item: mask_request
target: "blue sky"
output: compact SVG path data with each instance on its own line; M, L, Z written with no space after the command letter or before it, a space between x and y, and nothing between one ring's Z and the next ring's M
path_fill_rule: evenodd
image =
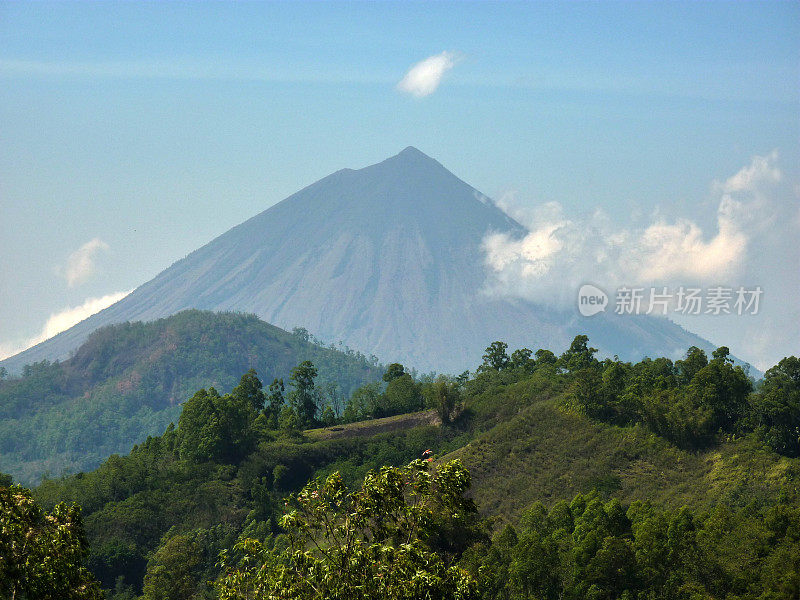
M0 355L40 336L49 318L52 332L65 308L88 310L83 303L132 289L210 239L332 171L375 163L413 144L483 192L530 216L535 229L538 206L558 202L562 221L589 223L600 210L620 231L641 231L656 222L692 221L707 242L716 238L724 182L764 156L781 177L764 188L744 190L765 222L747 225L748 246L730 283L761 284L772 304L762 321L698 319L685 325L765 366L787 353L800 354L792 321L799 316L796 240L800 230L780 228L781 245L763 241L769 215L786 215L791 226L800 188L800 6L797 2L553 3L54 3L0 2L0 297ZM414 64L447 51L452 62L433 93L419 98L396 87ZM772 332L751 348L752 330Z

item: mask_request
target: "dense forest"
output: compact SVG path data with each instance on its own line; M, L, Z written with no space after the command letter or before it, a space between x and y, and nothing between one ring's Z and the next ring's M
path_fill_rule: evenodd
M417 377L396 363L384 368L380 381L359 385L340 406L326 402L316 362L302 359L286 375L263 382L249 366L234 386L201 387L183 404L177 422L133 448L128 456L112 456L93 472L46 479L29 493L4 478L0 485L4 521L0 545L10 558L0 566L0 591L14 590L17 598L189 599L194 598L409 598L784 599L800 595L800 360L788 356L756 383L720 347L710 356L692 347L682 360L646 359L636 363L598 359L586 336L579 336L560 357L547 350L509 349L502 341L490 345L477 371L456 377ZM14 557L14 535L22 537L35 530L42 547L61 549L52 563L72 576L61 595L40 595L48 576ZM56 531L42 525L59 519L68 523ZM51 542L63 528L61 544Z
M27 365L17 378L0 373L0 470L14 474L16 480L29 484L37 483L42 475L91 470L113 453L128 453L134 444L163 432L166 426L179 418L182 403L198 389L210 386L230 390L245 371L254 368L266 378L287 378L292 367L304 360L311 360L319 371L318 386L331 406L340 405L359 385L380 379L383 370L374 357L369 358L341 346L324 346L299 327L290 333L268 324L252 315L189 310L161 320L114 325L97 330L67 361Z

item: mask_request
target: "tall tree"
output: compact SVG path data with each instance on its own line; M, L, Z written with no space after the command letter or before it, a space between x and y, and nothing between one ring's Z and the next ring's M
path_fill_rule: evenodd
M178 423L178 447L181 458L195 462L212 461L220 461L235 462L249 451L253 438L252 425L257 415L252 399L247 393L219 395L213 387L208 390L200 389L184 406Z
M483 370L491 369L498 370L502 370L509 366L510 359L507 353L508 345L507 343L500 341L495 341L487 347L485 353L482 357L483 361L481 368Z
M435 405L440 418L443 424L449 423L455 409L461 401L461 391L457 383L450 382L441 376L434 384L435 400Z
M255 370L250 368L241 378L240 383L230 392L234 397L248 403L252 407L254 411L259 412L264 408L265 400L265 396L262 383L259 379Z
M275 378L268 388L269 393L266 400L266 409L270 415L277 419L285 403L285 399L284 395L285 389L283 379Z
M318 396L314 380L318 373L316 368L311 361L304 361L292 370L290 380L293 389L289 396L290 404L294 409L302 425L307 427L313 425L316 421L316 415L319 409L318 400Z
M598 350L588 346L588 336L584 335L577 335L573 340L570 346L562 355L559 359L559 366L570 372L576 372L583 369L590 368L599 364L594 355Z
M535 361L532 357L532 351L527 348L516 349L511 355L510 360L511 367L517 369L521 369L527 372L531 372L535 366Z
M762 388L754 399L759 428L765 441L775 451L788 456L800 456L800 359L792 356L782 359L777 365L766 372Z
M696 372L692 378L688 389L691 400L700 407L711 411L713 416L710 425L714 430L720 428L724 431L732 431L734 426L744 415L747 409L747 398L752 389L752 383L740 367L733 365L731 361L727 360L727 348L723 347L714 354L714 358L705 366Z
M681 383L687 384L691 381L695 374L705 367L708 363L707 355L702 349L692 346L687 351L685 359L676 361L675 366L676 366L680 377Z
M395 379L404 375L405 375L404 365L397 363L393 363L388 365L387 369L382 378L384 382L389 383Z
M374 416L386 416L416 411L423 407L423 397L418 383L414 381L410 374L404 373L404 374L392 379L387 386L383 396L383 403L381 413Z
M208 390L204 389L199 390L184 404L178 423L178 442L179 454L182 459L198 462L218 459L222 456L225 444L224 433L217 403L220 397L213 387Z

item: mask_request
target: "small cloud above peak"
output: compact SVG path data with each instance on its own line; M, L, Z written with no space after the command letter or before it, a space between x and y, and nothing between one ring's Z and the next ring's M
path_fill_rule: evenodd
M413 65L397 85L398 90L412 95L419 98L429 96L436 91L445 73L454 67L459 57L454 52L444 51L439 54L428 57Z
M71 288L84 282L90 278L96 271L96 260L98 253L109 250L109 245L98 238L94 238L83 245L69 256L65 268L59 270L60 272L67 281L68 286Z

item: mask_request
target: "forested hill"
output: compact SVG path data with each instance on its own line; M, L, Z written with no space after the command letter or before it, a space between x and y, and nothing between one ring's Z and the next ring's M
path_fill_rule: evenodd
M42 474L58 475L65 471L91 470L112 453L126 453L149 435L160 434L171 421L177 421L182 404L196 389L213 386L223 390L233 387L243 372L253 367L266 382L288 377L292 368L309 359L319 371L319 385L327 401L336 404L362 384L380 379L382 371L376 360L347 349L337 349L316 344L303 329L290 333L250 315L189 310L158 321L127 323L105 327L92 334L68 361L51 363L46 361L26 366L21 377L0 377L0 471L12 473L17 481L28 483L38 481Z
M81 505L91 551L85 562L112 600L288 598L317 600L323 598L507 600L511 598L632 600L675 599L773 600L796 597L800 584L800 359L787 356L756 385L721 347L710 356L693 347L682 360L646 359L637 363L597 359L585 336L578 336L560 357L547 350L509 349L502 341L491 344L474 376L413 378L400 364L389 364L380 382L357 388L340 418L320 410L313 368L295 368L285 396L247 372L233 389L199 389L184 405L175 426L135 447L128 456L112 456L94 472L43 481L32 494L47 512L62 501ZM363 523L372 553L363 562L336 562L327 551L345 537L294 547L289 538L309 513L337 524ZM425 530L411 552L390 533L373 544L382 526L417 509L414 493L427 489L448 503L469 488L470 502L459 504L457 513L438 510L426 514ZM437 583L444 564L477 580L477 591L467 594L337 593L392 578ZM390 470L387 477L364 475L384 465L406 465L415 473L430 467L460 486L455 494L428 483L405 495L397 487L410 476ZM325 575L326 593L290 594L286 568L299 570L298 582ZM357 493L364 502L357 514L342 502L342 485L357 490L363 481L365 488L384 490L380 499ZM253 578L282 594L249 593ZM301 494L286 498L317 476L322 479ZM323 527L302 529L316 536Z

